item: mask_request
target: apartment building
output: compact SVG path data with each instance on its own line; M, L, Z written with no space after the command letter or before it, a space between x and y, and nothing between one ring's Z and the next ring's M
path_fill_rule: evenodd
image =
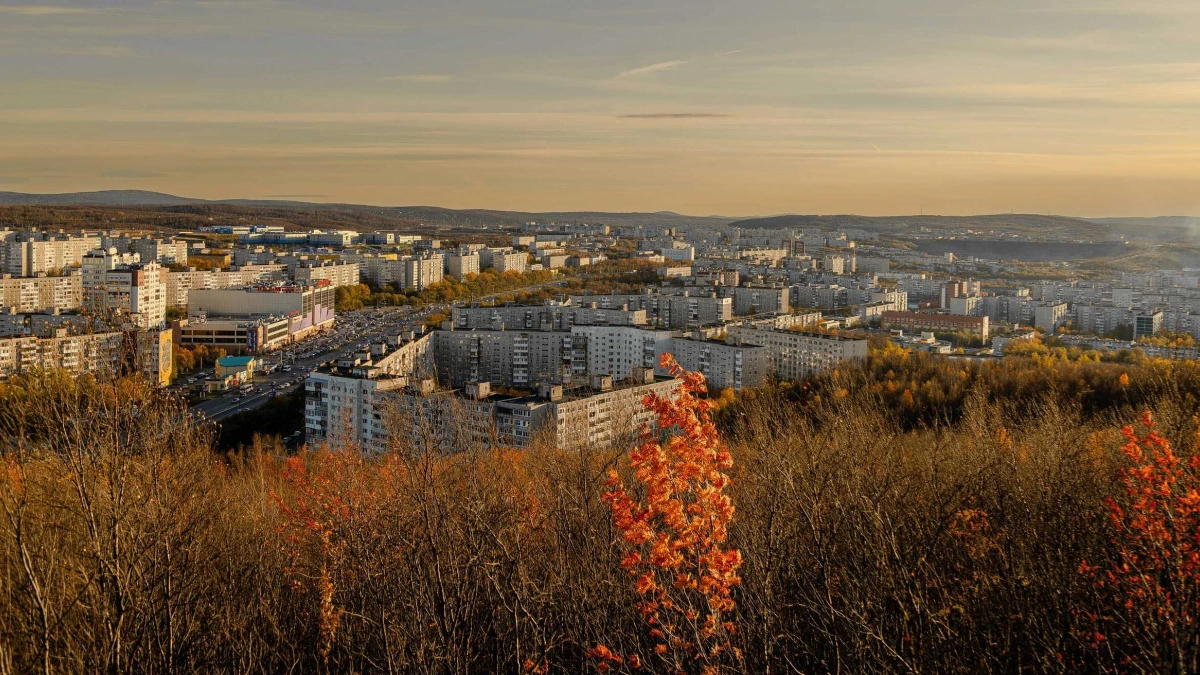
M552 304L535 306L510 305L490 307L451 308L451 322L455 329L568 331L575 325L608 325L627 326L646 325L647 313L643 310L611 309L596 307Z
M984 339L988 339L989 331L989 318L985 316L960 316L947 314L916 312L884 312L881 318L881 326L886 329L899 329L908 332L920 332L925 331L949 333L954 332L959 332L978 335Z
M67 328L58 328L49 336L31 336L0 339L0 379L43 370L60 369L73 374L92 373L111 376L127 372L141 372L153 385L162 386L169 384L173 355L170 331L161 330L71 334Z
M118 372L125 343L123 334L119 332L71 335L64 329L59 329L55 335L50 337L19 337L0 339L0 378L43 370L60 369L77 374L91 372L112 374Z
M566 267L569 256L565 254L546 254L540 257L540 261L544 268L550 270Z
M458 390L437 389L433 379L417 374L381 374L371 363L345 364L311 373L306 383L305 432L309 444L327 443L336 448L358 448L365 452L379 451L396 442L414 451L451 452L477 447L526 446L540 438L562 449L623 445L634 442L642 425L653 422L654 415L643 407L642 398L652 393L669 398L679 386L678 379L655 378L651 369L644 369L625 382L617 384L610 377L598 376L585 386L543 385L537 395L513 396L492 393L490 382L471 383Z
M31 313L54 309L66 311L79 309L82 305L82 276L77 272L64 276L50 277L46 276L23 278L16 278L0 274L0 307L11 308L20 313Z
M162 239L145 236L137 239L132 239L129 243L129 251L139 255L141 261L156 261L164 265L169 264L186 264L188 260L188 245L186 241L172 238Z
M118 248L114 246L107 249L95 249L85 254L81 262L81 278L83 297L83 307L93 313L104 313L106 304L107 273L122 267L137 264L142 260L139 252L120 253Z
M300 261L291 266L290 273L292 279L298 282L307 282L314 283L326 279L333 287L354 286L360 284L360 268L358 263L346 263L330 261L313 260L311 261Z
M378 288L390 285L406 290L423 290L429 286L442 280L444 273L444 263L440 254L428 254L423 256L411 256L394 259L382 257L367 257L360 264L361 276Z
M435 332L434 349L439 384L459 389L469 383L487 382L496 387L529 388L543 382L563 382L571 373L573 350L572 334L566 331L475 330L457 330Z
M528 255L523 252L493 252L491 256L491 267L501 273L510 272L523 273L528 271Z
M405 275L404 288L408 290L423 290L433 284L440 282L444 275L444 263L441 254L431 254L421 257L413 257L405 260Z
M15 276L31 277L40 274L48 274L80 267L85 254L101 245L100 235L86 234L46 233L35 231L15 231L5 230L0 232L0 260L3 272Z
M689 330L702 326L731 320L733 315L733 299L728 297L716 297L713 293L698 292L695 288L688 290L681 290L679 294L663 294L650 292L639 294L576 295L569 298L571 305L594 306L601 309L621 309L645 311L647 321L652 325L674 329Z
M452 255L446 257L446 271L452 277L460 281L469 275L475 275L479 274L481 270L480 261L480 255L476 252L469 253L460 251L458 254Z
M165 270L153 261L149 262L124 265L104 272L104 279L102 312L113 319L119 317L143 329L159 328L166 322L166 299Z
M1056 329L1064 324L1069 317L1069 309L1067 303L1043 303L1035 306L1034 311L1034 325L1048 332L1053 333Z
M493 407L497 434L501 442L523 447L540 437L558 449L625 447L636 443L642 429L654 423L656 416L645 408L642 402L647 395L653 394L663 398L673 397L681 382L673 378L655 377L653 369L643 368L634 371L630 378L620 383L607 376L595 376L588 387L565 388L549 386L539 395L497 401Z
M765 313L785 313L790 311L789 294L789 289L785 287L740 286L738 287L721 287L722 295L733 299L732 311L734 315L747 315Z
M257 246L251 247L241 246L234 248L231 252L231 261L233 265L238 266L264 264L275 262L278 258L278 254L274 251L262 246Z
M734 344L751 344L765 347L768 351L768 372L785 381L799 380L816 373L832 370L845 361L861 361L866 359L868 348L868 339L854 339L833 335L772 328L745 324L730 326L727 330L727 342Z
M727 389L738 390L761 387L766 383L770 370L770 351L765 347L749 344L730 344L716 340L675 337L671 339L669 351L680 365L687 370L701 372L705 377L710 390Z
M570 328L573 340L572 375L608 375L619 381L627 380L637 368L658 369L659 357L670 349L673 332L623 326L577 326ZM659 369L659 375L667 374Z

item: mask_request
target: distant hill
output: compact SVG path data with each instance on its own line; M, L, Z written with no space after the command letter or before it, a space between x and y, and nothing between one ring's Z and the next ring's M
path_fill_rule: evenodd
M103 191L51 194L38 194L7 192L0 192L0 205L74 205L125 206L139 205L150 206L173 206L204 203L204 200L185 198L157 192L137 190L109 190Z
M1184 216L1160 216L1156 217L1129 217L1107 218L1088 218L1087 221L1109 225L1142 226L1177 228L1200 228L1200 217Z
M942 216L920 215L876 217L852 215L785 215L734 221L731 225L743 228L784 228L817 227L834 230L846 228L857 228L897 236L911 235L923 230L935 233L940 231L966 229L976 230L983 235L1008 233L1047 234L1090 240L1108 240L1114 237L1112 228L1105 224L1082 219L1062 216L1027 214L997 214L972 216Z
M428 206L385 207L338 203L320 203L280 200L249 200L245 199L207 200L182 197L163 193L137 190L110 190L105 191L53 194L37 194L0 192L0 205L20 205L39 206L174 207L208 205L215 206L221 205L273 209L302 209L308 211L357 212L453 227L493 227L516 226L526 222L592 222L619 226L637 224L666 227L697 225L721 226L730 222L735 218L690 216L669 212L648 213L570 212L520 212L480 209L459 210Z

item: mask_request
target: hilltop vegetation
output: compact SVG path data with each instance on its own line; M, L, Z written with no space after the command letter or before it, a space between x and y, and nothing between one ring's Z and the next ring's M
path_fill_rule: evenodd
M860 229L877 232L883 235L907 236L924 227L934 233L955 229L970 229L981 232L995 231L1044 237L1049 236L1074 239L1104 241L1116 238L1114 228L1109 224L1062 216L1027 214L996 214L972 216L945 216L919 215L874 217L853 215L786 215L735 221L730 225L745 228L781 228L820 227L827 230Z
M47 222L51 225L73 226L72 215L89 214L102 220L118 217L137 218L131 222L150 223L157 227L178 227L169 223L189 223L194 216L218 219L225 224L231 219L244 219L271 224L291 224L297 227L361 230L384 230L424 226L445 229L515 228L527 222L597 223L615 225L649 225L667 227L694 225L720 226L731 222L732 218L690 216L667 212L643 213L576 212L522 212L481 209L452 209L430 206L385 207L353 204L319 203L279 200L201 200L153 192L112 190L95 192L44 195L0 192L0 214L11 211L27 219L44 220L47 213L56 213L69 219L66 223Z
M421 672L664 672L664 664L692 674L711 664L722 672L1195 672L1200 666L1199 461L1198 368L1194 364L1073 362L1030 357L975 363L886 351L873 352L869 362L802 383L722 400L717 439L697 405L666 409L688 433L670 442L667 464L653 442L631 457L629 448L495 450L469 443L444 453L431 426L410 418L378 456L314 449L289 457L265 438L233 456L215 454L212 433L192 426L177 405L135 382L107 383L57 376L20 378L0 388L0 437L5 440L0 492L0 644L10 672ZM717 507L728 537L710 549L688 539L684 516ZM675 562L721 573L701 587L662 588ZM693 478L663 495L660 470L669 465ZM719 601L721 622L710 631L703 616ZM624 512L625 495L653 510ZM722 647L720 655L701 656L695 646Z

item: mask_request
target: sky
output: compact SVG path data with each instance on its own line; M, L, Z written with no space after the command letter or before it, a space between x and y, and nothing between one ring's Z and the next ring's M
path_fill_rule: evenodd
M654 0L347 0L316 2L269 0L187 0L14 3L0 0L0 191L53 192L141 188L200 198L250 198L526 210L675 211L697 215L1050 213L1091 216L1200 215L1200 4L1195 0Z

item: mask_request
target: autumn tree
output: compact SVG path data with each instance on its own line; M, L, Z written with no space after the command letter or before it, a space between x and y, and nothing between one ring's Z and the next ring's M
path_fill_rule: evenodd
M735 606L731 590L741 582L737 572L743 561L740 551L724 547L735 509L725 490L730 484L729 470L734 464L710 417L711 403L698 397L707 391L703 374L684 371L669 353L662 355L661 366L682 381L671 399L649 394L642 404L656 415L654 426L644 429L641 445L629 454L634 483L627 489L616 469L610 472L605 495L625 553L621 565L633 580L638 597L636 607L647 628L647 652L622 655L605 645L599 645L590 652L602 672L618 666L636 670L644 666L655 672L716 673L741 659L741 652L733 643L737 628L731 617Z
M1083 639L1122 669L1130 672L1193 673L1200 671L1200 454L1186 461L1177 456L1168 441L1156 430L1153 416L1148 411L1141 420L1145 431L1141 435L1128 425L1121 431L1127 442L1120 450L1126 461L1117 476L1121 491L1105 500L1112 534L1113 562L1104 567L1083 561L1080 572L1094 583L1101 601L1093 605L1101 610L1080 612Z

